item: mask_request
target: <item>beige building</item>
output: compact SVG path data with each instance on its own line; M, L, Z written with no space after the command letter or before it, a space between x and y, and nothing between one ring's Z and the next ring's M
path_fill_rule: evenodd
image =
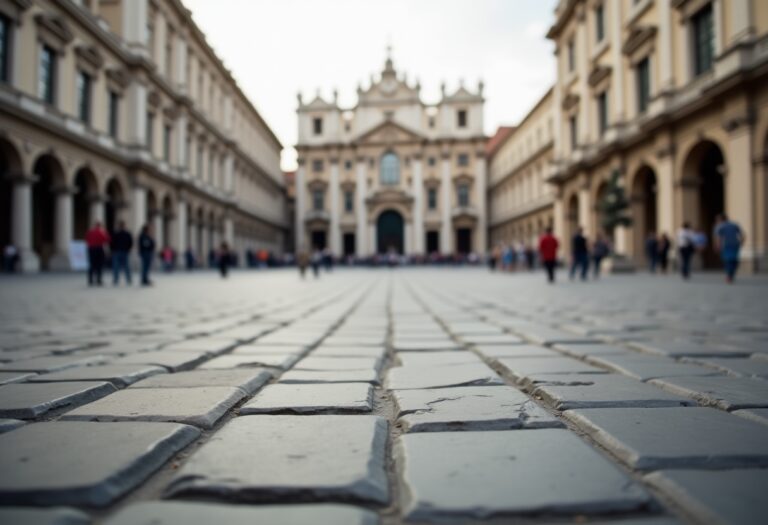
M518 125L506 132L502 131L498 141L489 152L489 224L491 245L521 243L535 246L542 231L553 224L554 187L545 182L551 175L553 157L554 127L553 97L551 88Z
M549 181L556 186L554 217L557 233L567 237L581 224L592 238L601 226L597 205L612 173L619 172L631 201L633 225L615 232L616 247L639 261L643 258L643 241L650 232L665 232L672 235L685 220L710 235L716 215L724 210L742 226L748 239L742 253L745 268L766 270L768 237L768 40L768 2L757 0L561 0L556 10L556 19L547 36L556 43L557 79L553 92L554 130L554 168ZM716 266L718 257L710 246L701 259L704 266Z
M69 241L83 238L90 224L102 219L110 230L122 219L136 232L145 222L153 224L159 246L169 245L182 254L189 247L202 258L224 239L237 249L266 248L281 253L288 224L282 175L279 164L280 143L235 82L179 0L0 0L0 245L12 243L20 249L24 270L67 268Z
M420 84L410 82L395 70L389 57L379 78L373 79L367 89L357 88L358 101L353 108L339 107L336 95L329 102L319 96L305 104L300 94L298 112L299 127L295 230L297 249L328 246L335 255L366 257L391 251L417 256L436 253L447 255L485 251L487 234L485 137L483 133L483 85L474 93L462 86L450 95L443 86L441 99L434 105L425 104L420 98Z

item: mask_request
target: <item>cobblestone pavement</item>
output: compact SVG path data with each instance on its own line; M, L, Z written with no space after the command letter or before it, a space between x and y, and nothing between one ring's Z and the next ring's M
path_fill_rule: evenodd
M211 274L159 276L153 289L87 289L79 276L47 276L0 279L0 524L384 524L433 522L669 524L682 523L764 523L768 500L768 280L752 277L729 287L714 276L699 276L687 284L674 277L609 277L600 282L545 284L542 275L492 275L480 269L342 270L302 282L294 272L236 273L226 282Z

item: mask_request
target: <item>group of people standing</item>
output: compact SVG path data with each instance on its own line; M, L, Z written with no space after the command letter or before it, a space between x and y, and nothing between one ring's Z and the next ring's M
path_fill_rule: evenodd
M311 253L306 250L300 250L296 257L296 262L301 278L305 278L307 268L311 266L314 277L319 278L321 266L329 273L333 268L334 260L333 255L329 248L322 249L316 248Z
M495 271L497 267L503 271L514 271L518 269L534 270L536 262L536 253L533 247L524 242L513 242L509 244L498 244L492 251L488 263L491 270Z
M594 279L599 278L603 259L609 255L611 251L610 245L603 235L599 235L591 245L584 234L583 229L579 227L571 240L571 261L569 276L572 281L578 273L582 281L588 279L589 271L591 265ZM539 256L547 273L548 282L555 283L555 273L558 261L557 256L560 244L558 240L554 235L552 228L548 226L539 240Z

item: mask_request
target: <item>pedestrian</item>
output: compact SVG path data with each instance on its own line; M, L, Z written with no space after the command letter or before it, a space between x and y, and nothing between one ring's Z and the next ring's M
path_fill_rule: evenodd
M696 248L696 242L695 233L691 228L689 222L684 222L682 226L677 233L677 246L680 259L680 269L682 277L686 280L690 278L690 272L691 260Z
M555 270L557 262L557 253L559 245L558 241L552 232L552 228L548 227L540 238L539 243L539 252L541 260L547 272L549 283L555 283Z
M111 253L113 276L113 285L118 286L121 272L125 274L125 280L128 285L132 284L130 264L129 263L130 252L133 246L133 235L126 229L124 221L119 221L117 230L113 235L111 241Z
M110 236L103 227L101 222L97 221L91 229L86 234L86 243L88 250L88 258L89 262L88 275L88 286L94 285L102 286L102 275L105 258L105 246L108 246L110 242Z
M652 274L656 272L656 268L659 261L659 241L654 232L649 232L645 242L645 252L648 260L649 270Z
M323 256L321 250L317 248L313 252L311 258L311 265L313 274L315 278L319 278L320 265L321 267Z
M228 274L228 270L230 265L231 260L231 256L228 244L226 242L222 242L219 250L217 256L217 261L220 274L222 278L227 278Z
M492 250L489 255L488 262L489 268L491 272L495 272L497 265L501 259L502 255L501 247L497 244Z
M144 286L151 286L152 283L149 276L155 251L155 241L152 235L151 225L147 224L142 227L142 229L138 241L138 245L141 262L141 284Z
M188 271L192 271L195 266L195 256L194 252L191 248L187 248L184 253L185 261L185 266Z
M502 251L502 259L503 261L502 266L505 271L510 272L513 270L514 262L514 251L510 245L505 245Z
M333 264L334 262L333 258L333 254L330 249L331 248L326 247L322 253L323 265L326 272L331 272L333 268ZM267 251L264 249L264 265L266 268L266 259L268 255Z
M592 247L593 271L593 277L597 280L600 276L602 260L610 254L610 245L603 235L598 235Z
M163 249L161 253L161 257L163 264L163 268L166 273L170 273L173 269L175 261L175 252L170 246L166 245Z
M524 243L524 250L526 263L528 271L533 271L535 268L535 258L536 256L535 251L531 245L527 243Z
M586 238L583 234L583 228L579 227L572 238L571 242L572 262L569 276L572 281L576 273L577 269L580 269L580 274L581 280L586 280L588 275L589 265L589 253L588 242Z
M662 233L659 237L658 242L658 264L663 274L666 274L668 269L669 256L669 252L671 245L671 241L666 233Z
M7 273L15 273L19 257L18 250L14 244L11 243L5 246L3 254L4 258L4 268Z
M715 247L720 253L726 274L726 282L732 285L739 265L739 255L741 247L745 239L745 235L739 225L735 222L731 221L725 213L721 213L718 217L713 237L714 239Z
M297 267L299 268L300 275L303 280L305 277L306 271L309 264L309 255L304 248L297 253L296 258Z

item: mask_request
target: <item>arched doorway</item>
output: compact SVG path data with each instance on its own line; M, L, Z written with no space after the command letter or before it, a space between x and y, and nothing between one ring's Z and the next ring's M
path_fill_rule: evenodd
M712 238L717 216L725 211L725 190L724 175L727 170L724 156L721 149L713 142L705 141L696 145L691 151L684 164L684 177L691 184L687 184L688 192L692 189L694 194L685 199L688 209L683 214L695 230L703 232L707 236L708 242L706 248L702 251L701 261L704 268L712 269L721 266L720 258L713 246Z
M48 154L44 154L35 163L33 170L36 180L32 188L33 204L32 231L33 235L33 248L40 258L40 270L50 270L50 261L56 251L56 187L63 187L64 176L62 166L56 158Z
M657 180L654 170L647 166L642 166L633 179L631 196L632 216L633 246L635 257L639 260L645 256L645 241L651 233L659 235L657 221ZM672 232L665 232L669 235Z
M124 192L119 182L113 178L108 183L106 187L105 218L105 227L110 234L114 233L118 224L121 219L121 211L125 203Z
M74 239L83 240L92 223L91 210L92 204L98 193L96 177L88 168L82 168L76 174L74 183L76 190L73 199L73 217Z
M393 210L386 210L377 218L377 252L381 254L393 251L402 255L404 247L404 221L401 214Z
M4 249L9 244L13 242L12 224L13 190L13 177L21 174L21 160L14 147L6 141L0 140L0 248Z

